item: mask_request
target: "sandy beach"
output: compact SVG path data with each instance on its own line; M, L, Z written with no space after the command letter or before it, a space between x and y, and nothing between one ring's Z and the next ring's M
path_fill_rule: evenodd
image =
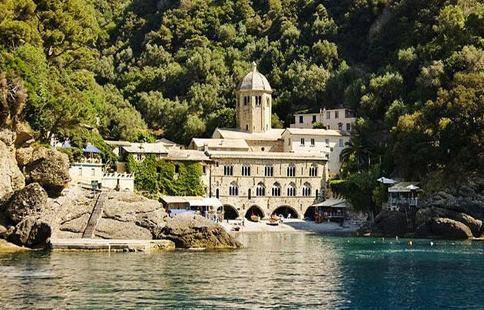
M240 227L239 232L247 233L258 232L299 232L314 233L334 235L345 235L354 232L358 227L357 225L347 224L340 226L339 224L330 222L326 223L319 223L297 219L285 219L277 226L268 225L266 220L262 220L259 222L253 222L246 219L242 224L242 220L231 220L221 223L223 227L229 231L233 232L235 227Z

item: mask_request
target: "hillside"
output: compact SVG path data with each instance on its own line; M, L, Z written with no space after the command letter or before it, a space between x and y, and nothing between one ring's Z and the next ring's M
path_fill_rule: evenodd
M359 118L345 156L344 176L366 171L417 179L441 173L459 175L483 170L484 78L484 5L476 0L449 1L389 0L363 1L359 0L325 1L283 0L254 1L240 0L116 0L0 0L0 59L2 110L25 103L25 113L16 117L27 120L40 141L48 141L52 135L73 137L73 145L81 145L86 139L100 146L100 137L87 128L97 128L102 137L112 139L149 140L162 135L185 144L194 136L209 136L214 128L234 125L235 84L255 60L274 88L274 126L289 125L295 111L342 105L356 110ZM3 113L2 122L7 122L7 113Z

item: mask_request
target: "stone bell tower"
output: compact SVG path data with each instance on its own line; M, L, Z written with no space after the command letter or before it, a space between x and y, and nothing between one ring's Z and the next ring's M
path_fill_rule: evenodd
M251 72L248 73L243 79L239 85L236 92L236 118L237 128L244 131L252 133L255 132L264 132L271 129L272 101L271 95L272 91L270 84L264 75L257 71L257 67L255 63L253 63Z

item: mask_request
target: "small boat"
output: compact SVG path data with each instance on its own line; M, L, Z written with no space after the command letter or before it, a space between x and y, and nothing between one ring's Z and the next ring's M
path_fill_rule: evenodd
M274 221L270 220L270 221L266 223L267 225L274 226L278 226L279 224L279 222L278 221Z
M250 216L250 220L254 222L259 222L260 218L260 217L254 214Z

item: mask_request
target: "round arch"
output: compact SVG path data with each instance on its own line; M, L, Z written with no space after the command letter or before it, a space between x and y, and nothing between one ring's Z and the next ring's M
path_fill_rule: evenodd
M252 205L246 212L245 214L245 218L249 220L252 215L256 215L259 216L260 219L264 218L264 214L263 209L256 205Z
M277 216L281 215L285 218L288 218L290 214L290 218L299 218L299 214L298 213L293 207L286 205L282 206L280 206L275 209L272 213L273 215L277 215Z
M231 205L225 205L223 206L224 214L224 219L229 220L234 220L238 218L239 216L239 214L235 207Z
M312 206L311 206L307 208L304 214L304 219L308 219L310 221L314 221L315 217L315 215L316 207Z

